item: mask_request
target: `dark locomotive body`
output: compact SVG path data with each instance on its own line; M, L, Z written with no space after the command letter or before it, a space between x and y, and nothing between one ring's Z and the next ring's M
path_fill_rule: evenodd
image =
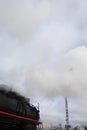
M17 92L8 91L4 89L0 89L0 113L1 111L0 116L0 129L3 130L37 130L37 127L39 119L39 110L35 107L30 104L28 99L16 93Z

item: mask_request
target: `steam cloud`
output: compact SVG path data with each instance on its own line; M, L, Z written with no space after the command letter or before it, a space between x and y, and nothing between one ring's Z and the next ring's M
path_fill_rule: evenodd
M86 97L87 85L87 81L86 77L87 71L87 36L86 38L87 30L87 2L84 0L72 0L74 1L67 0L65 4L64 0L60 2L55 0L52 1L48 0L37 1L31 0L12 0L0 0L0 80L1 84L6 84L14 87L12 88L28 96L33 96L38 94L50 97L58 96L60 95L73 97L82 96Z

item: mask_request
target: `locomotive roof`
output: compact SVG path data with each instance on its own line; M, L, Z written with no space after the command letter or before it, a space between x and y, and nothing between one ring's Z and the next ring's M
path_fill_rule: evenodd
M1 93L11 98L12 98L23 101L24 102L29 103L29 99L25 97L14 91L11 90L13 89L6 89L6 85L0 85L0 93Z

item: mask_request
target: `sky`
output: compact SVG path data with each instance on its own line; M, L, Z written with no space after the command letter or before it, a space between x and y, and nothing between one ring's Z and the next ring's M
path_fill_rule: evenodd
M55 124L65 123L65 108L64 99L67 95L69 101L70 121L71 125L82 124L86 124L87 117L87 113L86 109L87 105L87 93L86 95L87 87L87 76L86 78L87 70L87 11L87 1L85 0L25 0L0 0L0 84L4 84L11 87L14 90L31 99L31 102L35 103L35 104L39 102L40 108L41 119L43 122L47 122Z

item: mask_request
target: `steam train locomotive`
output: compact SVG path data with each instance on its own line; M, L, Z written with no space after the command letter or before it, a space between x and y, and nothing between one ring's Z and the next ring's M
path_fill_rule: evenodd
M0 88L0 130L37 130L37 127L39 123L39 111L35 106L31 105L28 99L23 96L22 96L17 93L13 91L4 89L5 88Z

